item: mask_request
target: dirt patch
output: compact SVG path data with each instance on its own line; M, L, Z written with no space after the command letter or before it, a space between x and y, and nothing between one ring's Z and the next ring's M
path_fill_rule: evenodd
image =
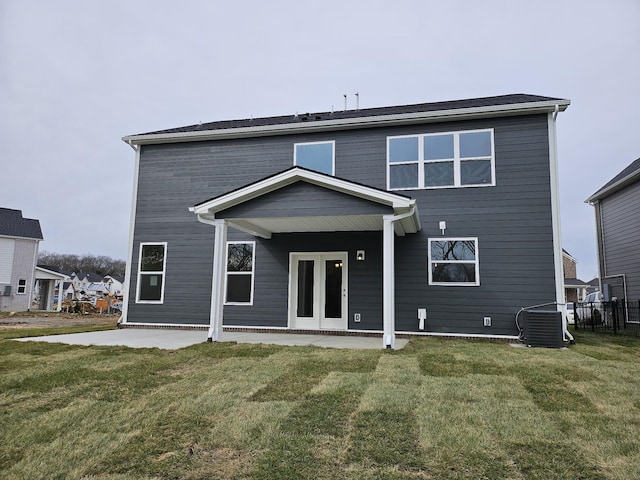
M88 315L65 313L40 313L36 314L32 312L19 312L14 314L6 313L0 314L0 329L13 329L64 326L87 325L116 325L120 315L118 314L92 314Z

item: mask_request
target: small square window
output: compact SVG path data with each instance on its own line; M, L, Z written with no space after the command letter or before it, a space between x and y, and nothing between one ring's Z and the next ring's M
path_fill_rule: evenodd
M322 173L329 175L334 175L334 159L335 141L329 141L329 142L307 143L294 144L294 165L299 166Z
M25 294L26 292L26 279L20 279L18 282L17 294Z
M429 239L430 246L429 253L429 285L455 286L480 286L477 238L464 238L448 239Z

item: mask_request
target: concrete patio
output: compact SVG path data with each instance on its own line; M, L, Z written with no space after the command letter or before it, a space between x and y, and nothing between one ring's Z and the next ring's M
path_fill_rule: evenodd
M194 344L206 342L207 338L207 332L203 330L151 329L126 328L122 329L71 334L21 338L15 340L71 344L75 345L124 346L135 348L157 348L171 350L187 347ZM264 333L226 331L222 333L220 341L225 342L273 344L287 346L313 346L331 348L370 349L383 349L382 335L374 337L326 335L322 334ZM401 349L409 342L406 338L396 338L396 348Z

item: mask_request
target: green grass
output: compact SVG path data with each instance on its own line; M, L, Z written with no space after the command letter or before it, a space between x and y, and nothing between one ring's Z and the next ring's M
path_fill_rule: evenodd
M220 343L204 343L176 351L114 347L92 347L13 341L15 337L88 330L85 326L68 328L0 331L0 479L23 479L389 479L573 479L596 480L640 478L640 340L577 333L577 344L566 350L514 348L502 343L430 338L413 339L403 351L367 351Z

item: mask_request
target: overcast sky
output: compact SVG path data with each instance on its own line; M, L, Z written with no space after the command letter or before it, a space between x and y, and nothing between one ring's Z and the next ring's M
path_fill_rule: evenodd
M640 155L639 126L640 88L640 0L435 1L429 0L250 1L66 0L0 0L0 206L22 210L25 217L40 219L45 239L39 249L61 253L105 255L120 259L126 258L135 152L121 141L121 136L208 121L342 109L344 94L360 93L360 108L439 101L516 93L527 93L571 99L572 105L558 117L558 127L563 247L578 259L578 276L587 282L597 273L594 213L583 201Z

